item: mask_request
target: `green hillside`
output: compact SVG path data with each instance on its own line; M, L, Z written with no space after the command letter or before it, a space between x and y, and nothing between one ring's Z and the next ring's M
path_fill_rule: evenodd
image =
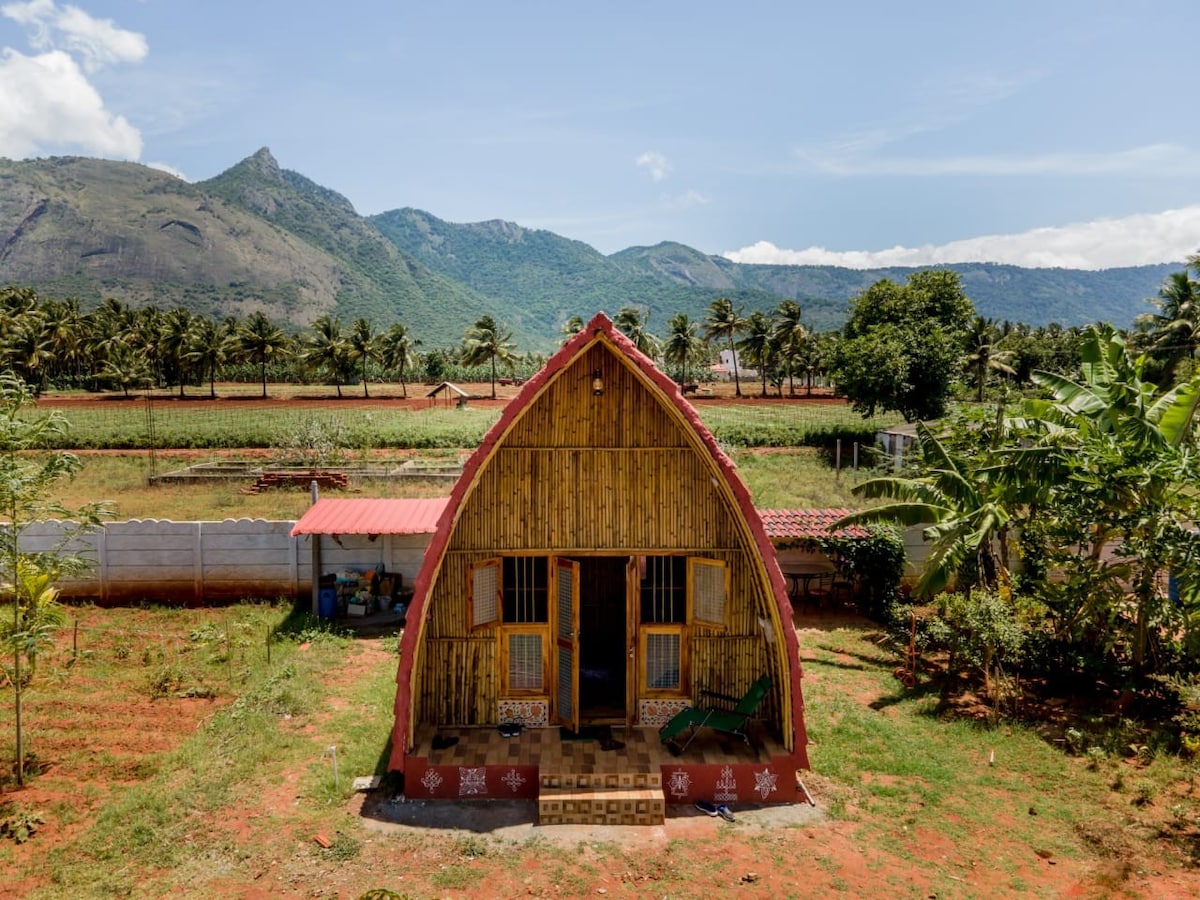
M799 300L809 325L823 331L843 323L849 299L882 277L904 282L915 268L856 270L832 267L743 265L671 241L605 256L584 243L501 220L457 225L410 207L363 218L342 195L283 167L264 148L212 179L194 184L139 164L70 157L15 162L0 159L0 283L32 287L46 297L76 297L85 311L110 296L132 305L182 306L208 316L244 316L260 310L277 322L301 329L326 312L348 321L363 315L380 329L401 320L429 347L453 345L479 316L489 313L512 329L520 349L548 350L557 343L566 320L632 305L649 311L648 329L661 335L675 312L701 320L713 298L725 295L748 310L775 308L783 297ZM1095 272L970 263L953 266L982 315L1032 324L1080 325L1103 319L1125 327L1146 310L1164 278L1182 263Z
M301 329L321 314L332 313L347 321L363 315L382 328L400 319L419 331L427 343L456 343L467 326L485 312L500 313L485 297L407 258L357 214L345 198L279 166L265 148L216 178L195 184L138 164L72 157L16 162L0 159L0 283L31 286L47 297L74 296L86 310L108 296L133 305L183 306L208 316L244 316L259 309L280 323Z
M510 222L494 221L470 224L449 223L420 210L406 208L371 217L372 224L401 250L432 269L460 281L502 303L507 311L503 319L532 333L555 337L569 318L576 315L586 320L599 309L614 315L622 306L633 305L650 311L650 330L662 333L669 318L679 311L700 319L713 298L724 295L751 308L772 308L783 298L754 287L689 284L602 254L588 245L547 231L527 229Z

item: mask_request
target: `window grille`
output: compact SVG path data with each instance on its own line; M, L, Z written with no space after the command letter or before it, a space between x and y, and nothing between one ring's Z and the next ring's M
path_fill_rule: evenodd
M544 557L505 557L503 563L503 618L506 623L548 623L548 559Z
M651 556L645 558L641 586L642 624L677 624L686 622L687 602L687 558L682 556Z
M508 633L508 691L540 691L544 690L543 635L539 633Z
M681 643L681 634L677 632L659 633L645 633L645 669L648 688L652 690L677 691L681 689L680 663Z

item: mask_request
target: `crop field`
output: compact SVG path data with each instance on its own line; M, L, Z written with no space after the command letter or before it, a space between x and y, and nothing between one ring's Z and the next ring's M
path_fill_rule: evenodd
M427 400L384 397L365 399L348 395L340 400L307 396L262 400L252 396L182 399L165 394L127 399L116 396L92 397L78 395L42 398L39 408L60 410L72 425L64 446L69 449L267 448L279 446L283 437L317 427L337 433L346 447L362 449L397 448L421 449L475 447L498 417L513 388L499 400L472 400L462 409ZM895 414L865 419L840 402L824 397L785 400L709 399L695 403L700 416L721 443L733 447L779 447L824 445L840 434L853 435L866 445L875 430L901 422ZM487 385L469 385L476 393L487 393Z

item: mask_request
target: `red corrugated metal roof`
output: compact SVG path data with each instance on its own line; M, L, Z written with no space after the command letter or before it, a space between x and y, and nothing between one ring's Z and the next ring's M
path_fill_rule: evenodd
M824 537L868 537L870 532L865 526L854 525L831 531L832 525L853 510L842 508L816 509L764 509L759 511L768 536L773 542L789 540L810 539Z
M446 507L449 497L424 499L383 499L379 498L321 499L307 510L291 531L291 535L312 534L431 534L435 532L438 521Z

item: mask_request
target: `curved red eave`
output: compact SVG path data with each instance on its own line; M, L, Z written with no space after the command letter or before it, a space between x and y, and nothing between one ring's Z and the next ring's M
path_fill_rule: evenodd
M794 755L799 766L808 768L801 687L801 668L792 608L774 549L748 491L728 456L724 453L692 405L683 398L676 383L663 372L600 312L579 332L566 341L537 374L527 381L468 459L441 516L417 578L400 649L391 754L388 768L401 771L408 748L412 709L412 670L424 626L428 593L441 563L462 503L480 471L504 435L548 383L598 340L606 340L664 394L696 434L716 463L750 531L769 578L776 603L789 666Z

